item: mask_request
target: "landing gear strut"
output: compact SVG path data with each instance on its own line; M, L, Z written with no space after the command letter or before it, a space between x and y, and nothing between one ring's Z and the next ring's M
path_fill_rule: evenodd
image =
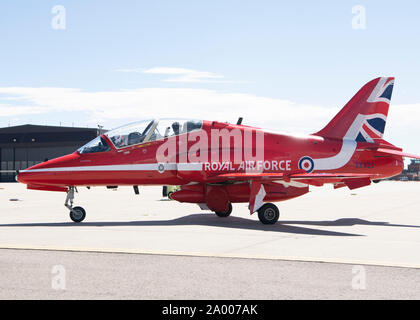
M70 216L71 220L77 223L82 222L84 219L86 215L86 211L81 207L77 206L78 207L73 207L74 194L75 190L77 193L77 189L72 186L68 188L66 200L64 205L70 210Z

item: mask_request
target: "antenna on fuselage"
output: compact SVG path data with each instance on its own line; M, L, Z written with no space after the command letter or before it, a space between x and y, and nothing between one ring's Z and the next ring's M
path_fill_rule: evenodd
M239 125L243 124L242 123L243 117L239 117L239 118L236 124Z

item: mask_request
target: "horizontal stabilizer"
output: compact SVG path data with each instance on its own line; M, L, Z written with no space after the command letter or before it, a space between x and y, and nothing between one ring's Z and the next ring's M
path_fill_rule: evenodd
M402 156L402 157L420 159L420 156L418 155L413 154L405 153L401 151L391 149L379 148L376 151L376 155L383 155L387 156L391 155Z

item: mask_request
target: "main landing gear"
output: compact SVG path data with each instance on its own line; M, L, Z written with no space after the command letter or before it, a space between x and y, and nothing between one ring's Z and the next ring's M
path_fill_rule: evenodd
M67 193L66 202L65 200L65 205L70 211L70 216L71 220L77 223L78 223L82 222L85 218L86 216L86 212L83 208L79 206L73 207L74 194L75 190L77 193L77 189L74 187L69 187Z
M258 216L260 221L264 224L274 224L278 221L279 217L279 211L276 205L275 205L271 203L266 203L259 209L258 210Z
M270 224L274 224L278 221L279 217L279 211L276 205L275 205L271 203L265 203L261 208L257 210L258 214L258 217L261 223L269 225ZM215 214L219 217L227 217L231 214L232 210L232 205L230 202L228 208L225 212L221 212L215 211Z
M215 211L215 214L219 217L227 217L231 214L232 210L232 204L230 203L229 202L228 209L224 212Z

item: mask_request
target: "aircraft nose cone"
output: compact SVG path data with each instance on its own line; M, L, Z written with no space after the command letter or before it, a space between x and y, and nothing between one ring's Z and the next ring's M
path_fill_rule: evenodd
M28 184L28 182L26 178L28 177L27 173L25 171L27 170L22 171L24 172L19 172L17 169L16 173L15 180L20 183Z
M74 163L78 163L79 157L76 153L60 157L47 161L42 162L19 172L17 172L16 179L18 182L23 183L29 185L49 185L62 184L63 175L55 172L51 171L51 169L69 166Z
M42 172L38 172L38 170L43 168L42 164L38 164L38 165L30 167L24 170L19 171L19 170L16 171L16 175L15 177L16 181L25 184L36 184L41 182L40 179L42 180L43 176Z

